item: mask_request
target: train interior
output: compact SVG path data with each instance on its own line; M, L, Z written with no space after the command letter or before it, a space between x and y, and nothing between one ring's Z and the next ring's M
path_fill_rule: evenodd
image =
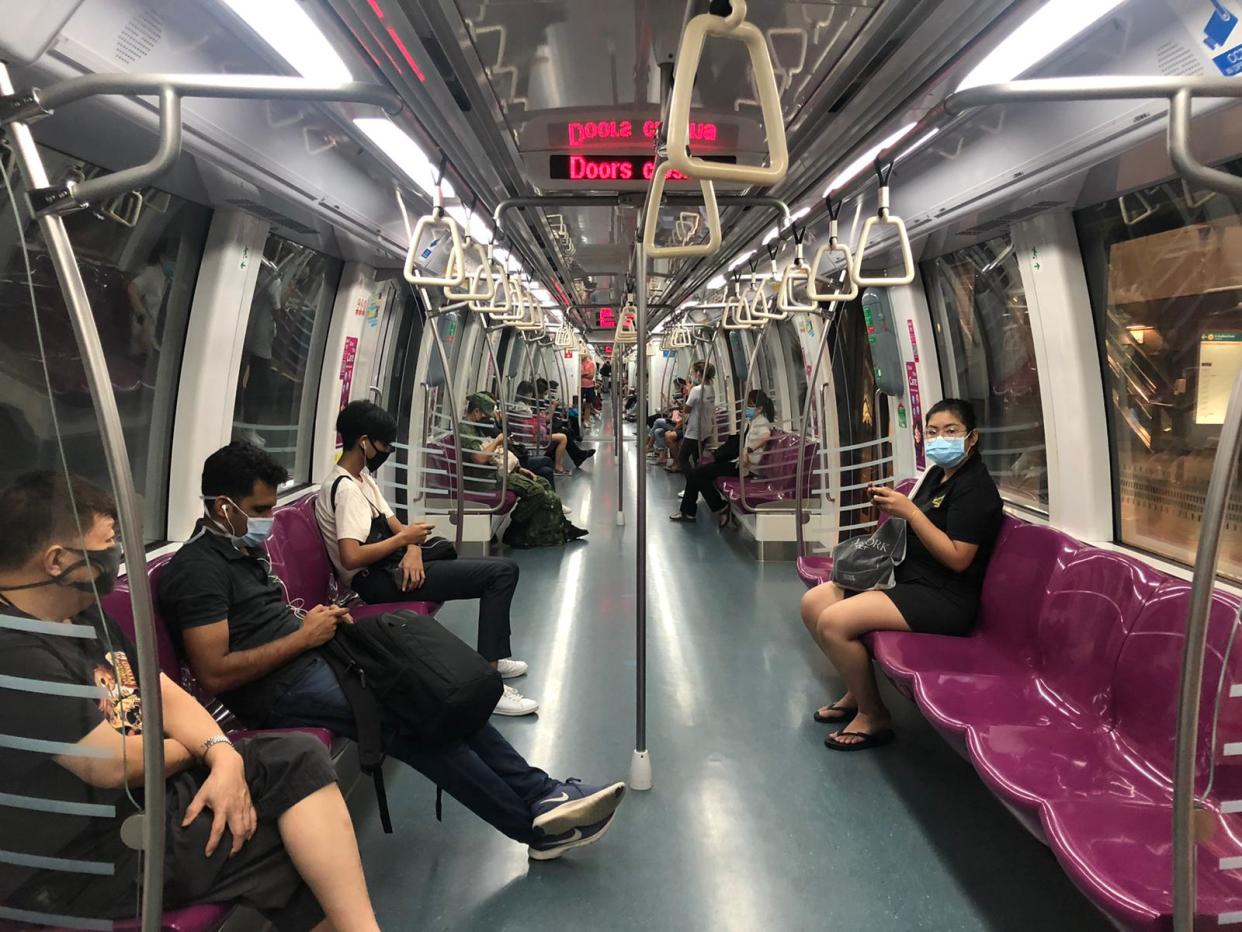
M147 589L203 518L203 461L233 439L259 446L284 468L270 567L306 606L339 594L310 509L343 449L334 421L348 401L372 400L398 421L392 457L374 476L401 523L429 522L465 556L508 556L520 567L512 634L538 714L492 721L517 751L550 772L630 782L616 825L598 846L545 866L450 799L439 812L436 784L390 759L384 768L395 831L386 834L351 742L329 736L379 924L388 929L1173 930L1242 927L1242 504L1236 477L1242 336L1242 10L1240 0L631 0L0 0L0 115L3 177L0 486L35 468L82 476L117 495L126 560L121 586L102 605L135 632L140 656L190 687L195 684ZM942 398L968 399L978 416L979 450L1006 506L973 634L963 639L884 631L867 640L899 738L874 754L827 754L810 711L840 695L840 680L798 621L802 594L831 579L834 549L881 526L871 486L910 488L928 469L926 414ZM498 404L506 450L548 445L551 403L569 414L585 459L554 479L569 520L590 535L561 547L512 547L516 492L467 449L468 415L480 392ZM756 389L771 401L771 435L749 472L715 480L723 512L674 521L686 481L652 419L670 414L697 363L714 369L714 441L744 432ZM0 928L216 930L264 927L253 909L229 902L140 910L134 871L112 880L133 893L130 919L0 904ZM21 838L0 838L0 865L112 874L112 866L26 855ZM476 639L473 600L424 608L468 644ZM53 806L0 792L0 807Z

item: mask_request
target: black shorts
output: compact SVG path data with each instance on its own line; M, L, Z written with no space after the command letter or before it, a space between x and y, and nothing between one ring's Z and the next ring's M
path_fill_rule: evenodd
M231 834L227 829L211 859L204 856L213 816L205 810L187 829L180 826L186 811L209 771L199 767L168 780L166 805L165 909L172 909L194 903L239 901L259 911L281 932L307 932L324 919L321 907L298 873L283 846L276 819L307 796L336 781L336 774L325 746L314 736L297 732L258 736L237 742L259 823L255 834L236 855L230 856Z
M903 579L902 567L898 566L896 574L897 582L893 588L883 591L898 609L912 632L954 636L966 636L973 630L978 610L978 599L963 598L930 580L908 577Z
M584 406L589 405L594 407L596 399L596 391L594 387L583 387L581 390L582 401Z

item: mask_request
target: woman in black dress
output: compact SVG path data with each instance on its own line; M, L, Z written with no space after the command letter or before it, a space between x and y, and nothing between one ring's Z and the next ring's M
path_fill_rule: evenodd
M870 631L891 630L955 636L969 635L976 620L984 574L1001 524L1004 509L997 488L979 454L975 415L970 402L947 398L929 410L926 421L926 452L933 465L912 500L891 488L876 486L869 490L873 503L883 511L908 522L906 559L896 568L896 584L892 589L852 593L829 581L806 592L801 605L802 619L809 632L840 673L848 691L835 703L815 711L815 722L844 726L824 741L833 750L861 750L888 742L893 736L890 714L879 694L869 654L861 638Z

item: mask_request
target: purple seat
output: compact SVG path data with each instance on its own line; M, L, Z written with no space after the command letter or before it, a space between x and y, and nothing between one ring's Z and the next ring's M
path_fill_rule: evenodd
M335 577L315 516L316 493L311 493L290 504L277 508L274 513L275 523L268 547L273 571L286 586L286 601L308 609L318 604L329 604L334 598ZM405 610L433 616L441 605L430 602L401 602L368 605L352 612L357 617L365 617L395 610Z
M1073 881L1120 926L1145 930L1170 930L1172 756L1183 636L1190 588L1129 556L1087 547L1054 530L1006 520L987 573L976 630L966 639L886 632L868 637L874 656L889 677L910 696L942 733L965 751L984 781L1034 833L1045 840ZM1240 600L1217 592L1212 602L1198 739L1197 791L1214 826L1200 844L1198 911L1206 928L1242 901L1242 876L1219 868L1223 859L1242 858L1242 822L1236 813L1222 811L1221 800L1242 800L1242 755L1226 753L1224 738L1214 747L1216 735L1237 735L1242 715L1228 700L1232 684L1242 682L1242 650L1229 654Z
M803 455L804 489L809 493L813 464L818 451L818 444L813 441L803 445L798 435L782 431L773 431L755 471L756 475L743 481L737 477L723 477L715 480L715 485L725 499L744 513L753 513L756 509L786 502L792 507L796 498L795 493L799 451Z
M456 495L461 484L457 478L456 441L452 434L448 434L430 445L426 458L426 470L424 476L424 486L429 490L439 491L451 499ZM499 490L477 489L467 488L463 496L464 502L495 510L500 515L508 514L516 504L517 495L507 488L502 496ZM469 464L463 460L463 467L467 480L467 486L478 483L492 468Z

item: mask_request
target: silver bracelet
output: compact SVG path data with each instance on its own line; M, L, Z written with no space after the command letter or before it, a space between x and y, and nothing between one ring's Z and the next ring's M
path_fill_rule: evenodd
M204 761L212 748L218 745L225 744L232 746L231 740L225 734L217 734L205 740L202 745L200 757Z

